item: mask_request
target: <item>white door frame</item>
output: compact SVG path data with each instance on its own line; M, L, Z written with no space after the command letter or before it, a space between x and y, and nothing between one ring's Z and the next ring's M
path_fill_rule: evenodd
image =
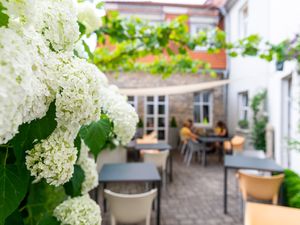
M292 77L291 75L282 79L282 104L281 111L282 109L281 118L281 148L281 164L286 167L290 167L290 154L288 144L288 142L291 137L291 124L292 98Z
M159 141L166 141L168 140L169 126L169 99L167 95L157 95L155 96L145 96L144 99L144 134L147 134L147 131L152 129L148 129L147 124L147 118L153 118L154 123L153 126L153 130L157 132L157 135L159 130L164 130L165 132L165 139ZM159 127L158 124L158 119L160 118L164 118L165 120L165 126L163 127ZM147 106L149 105L153 105L154 113L150 115L147 112ZM164 105L165 107L165 113L163 114L159 114L159 105ZM159 101L159 97L161 96L165 97L165 98L164 102ZM153 101L148 101L148 97L153 97Z

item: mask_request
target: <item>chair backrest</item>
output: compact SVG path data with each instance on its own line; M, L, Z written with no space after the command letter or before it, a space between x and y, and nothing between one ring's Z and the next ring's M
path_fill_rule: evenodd
M231 140L232 150L235 151L242 151L244 148L245 138L241 136L235 135Z
M149 134L147 134L143 135L143 138L148 139L157 139L157 132L154 131Z
M284 178L284 174L282 174L274 176L259 176L251 174L244 173L240 171L238 173L240 187L243 197L244 200L247 200L248 196L254 197L255 198L259 200L272 200L273 204L277 204L278 200L278 194L279 190Z
M143 158L144 158L144 162L151 163L155 164L157 168L162 170L163 172L166 169L167 159L169 155L169 150L163 150L165 151L153 152L144 151Z
M140 194L123 194L115 193L109 190L104 190L104 195L108 202L109 207L111 215L117 222L122 223L138 223L146 219L151 214L152 204L157 194L157 189L154 189L148 192Z
M255 158L259 158L261 159L266 158L266 155L263 150L244 150L241 154L244 156Z
M158 142L157 138L144 138L140 139L137 139L136 142L138 144L154 144L158 143Z
M189 150L195 152L193 151L198 151L202 146L202 144L193 140L189 139L191 140L188 140L187 145L189 149Z
M300 209L293 208L287 207L270 205L266 204L252 203L248 202L246 206L245 217L245 225L295 225L299 225L300 211Z

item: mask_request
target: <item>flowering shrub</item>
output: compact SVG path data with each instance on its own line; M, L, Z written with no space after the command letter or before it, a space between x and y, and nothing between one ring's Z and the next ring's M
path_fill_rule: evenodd
M92 201L88 195L83 195L85 196L82 196L67 200L55 208L54 212L54 216L58 218L62 225L67 225L71 224L78 225L84 225L88 224L93 225L100 225L101 223L100 210L98 205L93 201Z
M97 225L101 223L100 207L87 194L98 185L98 177L95 160L89 157L89 151L96 157L108 142L118 140L121 144L126 144L134 134L138 118L134 110L120 94L116 87L110 86L106 77L95 65L91 64L85 59L78 57L78 47L84 43L80 38L95 31L101 24L100 18L105 12L91 3L78 3L73 0L0 0L1 19L0 34L0 153L1 160L0 171L0 211L0 224L15 224L16 218L26 224L40 224Z

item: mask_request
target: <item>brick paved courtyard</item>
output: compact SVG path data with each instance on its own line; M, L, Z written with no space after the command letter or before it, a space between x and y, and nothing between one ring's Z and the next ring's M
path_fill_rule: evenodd
M220 225L242 225L240 201L237 194L237 188L235 179L233 173L229 175L229 194L228 198L229 202L228 208L229 212L228 216L223 214L223 169L222 164L217 161L217 158L209 158L209 165L204 169L199 163L194 162L188 167L184 164L181 156L177 152L174 156L174 179L173 183L168 183L166 187L162 192L161 211L161 224L164 225ZM130 185L120 184L108 186L108 189L123 193L133 193L142 192L145 190L145 186L134 184ZM109 225L109 216L107 212L103 216L103 225ZM152 214L152 224L155 225L155 213Z

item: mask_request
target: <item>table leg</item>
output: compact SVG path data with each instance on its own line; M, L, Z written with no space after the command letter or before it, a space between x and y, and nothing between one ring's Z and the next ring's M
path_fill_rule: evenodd
M104 212L107 212L107 202L104 196L104 190L106 189L107 185L106 183L103 183L103 202Z
M160 209L161 193L161 182L157 182L157 219L156 217L157 221L157 225L160 225Z
M155 182L152 182L151 184L151 188L154 189L155 187ZM152 206L152 210L155 210L155 201L154 201Z
M223 195L224 199L224 203L223 201L224 207L224 214L227 214L227 184L228 186L227 181L228 172L226 167L224 167L224 197Z
M206 149L203 150L202 164L205 168L206 165Z
M173 182L173 162L172 151L170 151L169 160L169 168L170 166L169 170L170 168L169 174L169 178L170 182Z
M98 185L95 189L95 196L94 197L97 204L99 204L98 199L98 195L99 183Z

